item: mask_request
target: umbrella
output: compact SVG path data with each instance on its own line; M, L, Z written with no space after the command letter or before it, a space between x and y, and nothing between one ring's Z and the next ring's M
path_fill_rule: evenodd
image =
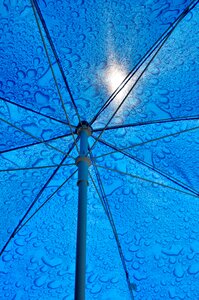
M1 299L119 299L199 299L198 280L199 276L198 177L198 131L199 107L197 99L198 83L198 1L179 0L115 1L47 1L37 0L21 1L1 2L1 56L0 101L1 147L0 151L1 209Z

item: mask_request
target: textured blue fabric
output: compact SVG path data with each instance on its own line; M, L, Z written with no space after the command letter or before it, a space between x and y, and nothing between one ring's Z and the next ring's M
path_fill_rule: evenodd
M9 1L5 0L0 3L0 205L0 251L40 191L49 182L24 220L22 224L39 208L44 205L10 241L0 257L0 299L16 300L39 299L74 299L76 229L78 196L77 173L62 187L56 191L77 168L74 163L78 153L74 143L75 129L80 119L90 122L129 72L134 69L144 56L192 2L187 0L107 1L103 0L49 1ZM88 197L86 299L113 300L131 300L127 278L128 277L135 300L199 299L199 232L198 217L199 209L198 154L199 148L198 53L199 4L184 16L140 78L138 78L158 48L150 54L116 98L103 110L92 124L94 131L88 142L91 148L97 137L100 139L93 149L94 164L89 169L95 184L89 178ZM118 249L118 245L96 189L101 193L98 173L100 176L107 202L110 207L124 258L126 273ZM33 3L52 66L59 90L56 85L34 14ZM107 130L100 134L123 99L136 81L135 86L119 110L107 126ZM72 146L71 154L58 169L61 162ZM68 91L66 79L72 95L72 100ZM57 58L53 52L52 43L55 47ZM52 198L44 204L53 193Z

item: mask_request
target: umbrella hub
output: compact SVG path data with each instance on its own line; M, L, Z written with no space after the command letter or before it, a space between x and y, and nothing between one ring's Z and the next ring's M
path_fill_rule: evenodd
M85 131L89 137L90 135L91 137L93 130L92 128L87 121L82 121L77 125L75 133L80 136L81 132L81 131Z

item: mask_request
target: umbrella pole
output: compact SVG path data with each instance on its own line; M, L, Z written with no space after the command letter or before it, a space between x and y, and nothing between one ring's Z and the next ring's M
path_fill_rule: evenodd
M85 300L85 288L86 266L86 234L87 212L87 199L88 177L88 169L91 163L89 158L87 157L88 153L88 138L91 134L92 130L89 126L87 122L83 121L77 127L76 131L80 138L80 151L79 156L76 160L76 164L78 167L78 183L77 181L78 189L78 209L77 230L76 253L76 262L75 285L75 300Z

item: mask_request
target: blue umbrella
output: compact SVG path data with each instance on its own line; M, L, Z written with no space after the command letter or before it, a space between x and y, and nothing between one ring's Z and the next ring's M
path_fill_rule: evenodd
M147 299L199 299L198 282L199 278L198 173L198 122L199 116L198 93L198 36L199 10L198 1L104 1L50 1L4 1L0 4L1 24L0 122L1 128L0 160L1 200L1 266L0 299L100 299L104 300Z

